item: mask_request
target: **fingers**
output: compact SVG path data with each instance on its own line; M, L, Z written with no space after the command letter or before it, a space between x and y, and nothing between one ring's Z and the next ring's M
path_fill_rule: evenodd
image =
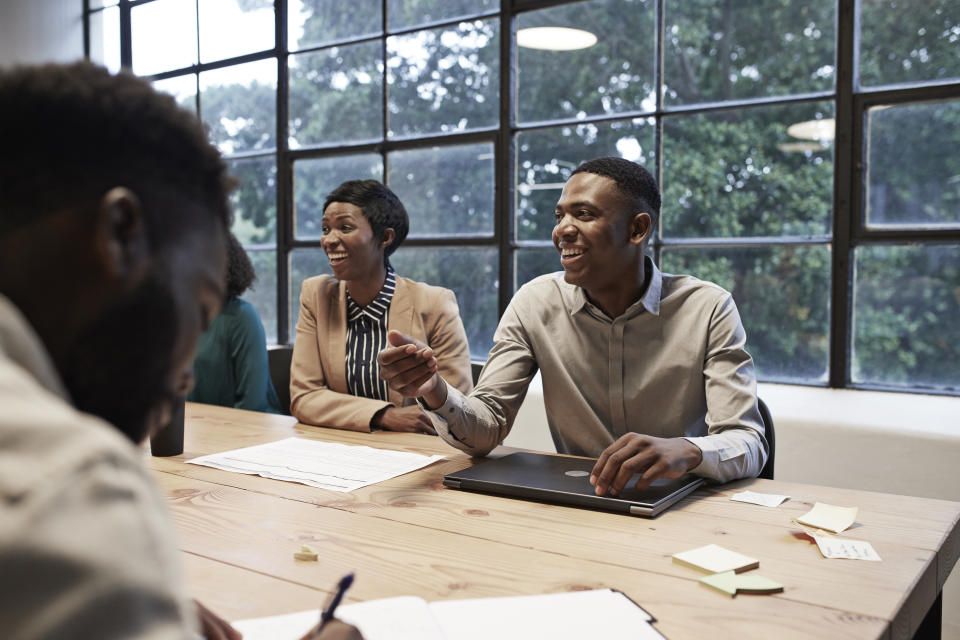
M591 473L590 482L595 488L596 495L605 495L608 491L614 495L620 494L634 474L644 472L654 461L649 438L635 433L631 433L623 436L607 448L601 455Z
M195 600L200 621L201 632L206 640L241 640L242 634L236 630L227 622L208 609L198 601Z
M418 349L422 349L427 347L427 345L421 341L411 336L407 335L395 330L389 330L387 336L388 342L394 347L398 347L408 345L414 345Z

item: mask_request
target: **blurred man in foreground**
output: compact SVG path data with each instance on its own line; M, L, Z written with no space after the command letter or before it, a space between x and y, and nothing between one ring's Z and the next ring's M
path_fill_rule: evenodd
M186 597L169 514L143 463L138 443L169 418L173 401L192 386L191 364L198 336L219 312L225 296L225 237L229 223L228 184L223 163L194 116L177 108L172 98L155 93L145 81L82 64L0 70L0 137L6 145L0 163L0 596L0 627L5 638L193 638L199 628L207 638L240 638L227 623Z
M674 478L690 472L718 482L759 475L768 454L763 425L758 409L753 361L745 349L745 335L732 296L718 286L689 277L662 273L644 253L660 210L660 194L654 178L641 166L621 158L599 158L580 165L565 185L557 206L553 240L565 271L538 277L525 285L515 295L501 319L487 363L473 392L467 397L451 388L437 372L432 352L414 340L393 332L389 338L393 346L380 352L381 375L395 389L431 409L436 431L450 444L474 455L485 455L506 438L533 376L541 370L548 423L558 452L599 458L589 478L598 495L621 492L636 475L639 490L660 478Z

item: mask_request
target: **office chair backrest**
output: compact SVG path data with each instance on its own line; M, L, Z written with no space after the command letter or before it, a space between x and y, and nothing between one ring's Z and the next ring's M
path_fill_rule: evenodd
M271 380L276 391L284 414L290 415L290 368L292 356L292 346L284 345L278 345L268 348L268 366Z
M776 444L774 424L769 409L762 399L758 398L758 405L765 429L765 434L769 447L769 453L768 458L758 477L768 479L774 479L774 465Z

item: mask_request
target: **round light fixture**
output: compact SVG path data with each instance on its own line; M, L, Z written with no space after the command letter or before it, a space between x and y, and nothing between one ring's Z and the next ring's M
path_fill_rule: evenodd
M835 121L832 117L822 119L805 121L790 125L787 129L787 133L791 136L804 140L824 141L829 140L833 140L835 136Z
M557 51L569 51L587 48L596 44L597 38L593 33L584 30L564 27L536 27L517 30L517 42L518 46L535 49Z

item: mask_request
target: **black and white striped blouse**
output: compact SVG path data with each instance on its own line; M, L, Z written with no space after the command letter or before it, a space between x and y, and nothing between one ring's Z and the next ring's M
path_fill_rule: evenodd
M361 307L347 294L346 374L347 387L350 393L357 396L386 401L388 400L388 387L385 381L380 378L377 354L387 346L387 325L389 309L395 290L396 281L393 269L388 267L386 279L383 286L375 299L365 307Z

